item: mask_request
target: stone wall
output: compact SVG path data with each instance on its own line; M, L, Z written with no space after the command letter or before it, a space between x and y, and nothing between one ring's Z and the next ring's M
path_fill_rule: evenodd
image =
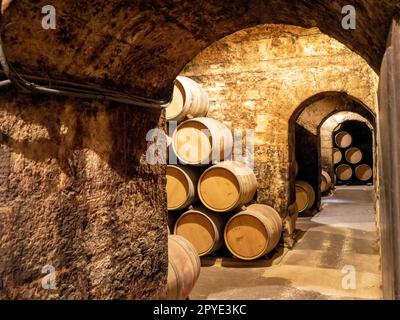
M303 110L305 102L322 93L338 92L354 97L372 110L376 110L377 76L364 60L334 39L322 34L318 30L278 25L264 25L238 32L214 44L201 53L181 73L194 79L206 89L210 97L211 105L209 116L220 120L235 129L255 129L255 169L259 183L258 201L274 206L283 216L287 215L288 207L294 200L293 173L294 150L289 131L294 131L294 125L289 122Z
M163 166L148 166L145 160L147 145L145 137L148 130L165 124L158 113L152 113L129 106L100 102L38 96L28 97L3 88L0 94L0 289L0 299L30 299L43 298L66 299L157 299L165 296L167 269L167 246L165 186L165 171ZM41 287L50 269L42 274L42 268L48 264L55 268L57 289L45 290Z
M356 101L350 96L343 94L333 94L325 97L321 97L321 99L306 106L297 119L297 123L305 128L314 134L319 134L320 127L324 123L326 119L335 114L340 113L347 112L360 115L362 117L373 123L375 122L375 117L377 113L377 106L373 104L372 109Z

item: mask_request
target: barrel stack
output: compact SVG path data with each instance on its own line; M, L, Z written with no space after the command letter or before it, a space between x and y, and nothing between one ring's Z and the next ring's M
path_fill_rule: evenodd
M371 151L373 145L365 146L358 145L357 141L348 131L342 131L335 134L334 139L335 146L333 149L333 157L334 169L337 182L341 184L364 184L372 181L373 175L373 170L370 162L367 158L365 153Z
M223 122L207 117L208 101L207 93L193 80L183 77L178 77L175 86L174 98L166 112L168 120L177 121L178 125L172 136L170 147L181 164L169 164L167 168L167 203L170 214L170 222L174 236L182 237L191 243L198 257L202 257L220 252L225 247L235 257L242 260L254 260L264 256L270 252L277 246L282 234L282 221L279 214L272 207L253 203L257 188L257 180L252 168L243 163L231 159L233 147L233 136L231 131ZM171 271L174 278L175 273Z

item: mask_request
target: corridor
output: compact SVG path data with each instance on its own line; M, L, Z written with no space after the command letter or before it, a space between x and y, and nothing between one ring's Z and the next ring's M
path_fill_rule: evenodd
M358 187L338 187L334 195L323 199L323 210L312 218L299 218L297 225L297 242L293 250L280 248L266 260L249 263L228 258L205 258L202 262L203 266L199 280L189 299L224 299L268 299L319 299L323 300L332 299L382 299L378 234L375 221L374 196L373 187L365 186ZM345 281L351 278L355 287Z

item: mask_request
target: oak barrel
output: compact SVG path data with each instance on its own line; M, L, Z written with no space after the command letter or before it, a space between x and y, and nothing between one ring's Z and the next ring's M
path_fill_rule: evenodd
M201 264L199 257L196 250L190 242L181 236L172 235L168 237L168 257L169 261L168 270L168 276L167 299L170 300L183 300L187 298L192 290L199 276Z
M233 143L233 138L232 133L223 123L211 118L198 118L194 119L188 120L179 125L173 133L172 148L178 158L183 164L196 165L206 165L229 159L232 153Z
M199 179L198 188L198 194L201 201L208 209L218 212L229 212L249 203L253 198L257 190L257 179L252 169L245 164L234 161L227 161L215 165L206 170Z
M353 175L353 170L350 166L346 164L342 164L337 167L335 171L336 173L337 178L342 181L347 181L351 179Z
M312 186L308 183L304 181L296 181L296 202L299 213L301 213L307 210L311 209L314 204L316 196L315 197L315 192Z
M224 235L225 243L230 252L237 258L244 260L254 260L263 256L272 251L277 245L280 239L282 232L282 220L278 213L273 208L266 205L254 204L249 206L246 210L234 215L228 222L225 228Z
M167 182L166 186L167 200L167 204L168 210L178 210L183 209L192 204L197 200L197 185L199 177L199 174L192 168L176 165L167 165Z
M166 109L166 117L167 121L175 121L180 122L187 118L192 119L190 118L202 117L206 116L209 109L209 99L207 94L198 83L191 79L183 76L178 76L175 82L174 88L173 99L169 106Z
M333 148L333 160L334 164L337 164L341 162L343 158L342 152L337 148Z
M322 170L321 175L321 192L323 193L329 191L330 188L332 184L332 180L329 174L324 170Z
M175 225L174 233L183 237L190 241L196 249L199 256L206 256L216 251L222 247L223 243L223 232L226 221L221 214L211 212L211 211L203 207L197 207L199 208L194 208L187 211L178 219Z
M345 156L347 162L353 164L357 164L361 162L363 158L363 154L361 150L359 148L353 147L346 151Z
M338 147L343 148L347 148L351 145L353 141L352 137L348 132L344 131L337 133L335 137L335 142Z
M363 181L367 181L371 179L373 175L373 171L371 167L370 166L366 164L361 164L363 165L359 165L355 170L355 174L358 180Z

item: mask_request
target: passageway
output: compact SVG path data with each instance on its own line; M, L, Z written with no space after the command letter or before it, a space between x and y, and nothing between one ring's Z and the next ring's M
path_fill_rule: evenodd
M382 298L381 285L378 234L376 229L374 195L373 187L367 186L354 186L350 187L338 187L332 196L323 198L322 204L323 210L314 217L299 218L296 233L297 243L292 251L281 248L269 259L250 263L226 258L218 259L207 258L202 261L203 265L199 281L191 295L190 299L337 299L378 299ZM354 270L356 289L346 288L346 276L349 276L348 270Z

